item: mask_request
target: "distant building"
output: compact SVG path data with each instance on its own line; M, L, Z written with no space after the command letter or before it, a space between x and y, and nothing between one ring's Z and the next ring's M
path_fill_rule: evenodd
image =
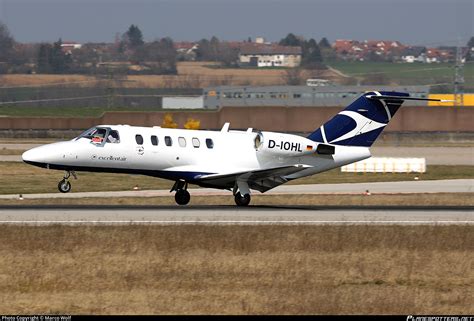
M426 62L429 63L433 63L448 62L453 60L454 58L454 54L453 52L449 50L445 50L437 48L427 48L426 53Z
M204 108L209 109L216 109L229 106L240 107L271 106L285 106L289 107L304 106L310 107L329 106L347 106L364 92L371 91L375 89L383 91L396 91L409 92L414 97L427 98L429 93L429 86L332 86L327 86L235 86L226 86L208 87L203 90L204 100ZM414 101L409 104L411 106L425 106L427 102Z
M162 108L165 109L202 109L204 104L203 101L203 96L178 96L170 97L172 96L167 96L162 98Z
M73 50L77 49L81 49L82 48L82 44L74 42L72 42L66 41L62 43L61 46L62 51L66 53L71 54Z
M330 81L326 79L317 79L313 78L311 79L307 79L306 81L306 85L309 86L327 86L332 85Z
M420 62L422 63L427 62L426 57L426 49L425 47L417 46L412 46L414 47L409 47L404 50L401 55L401 60L404 62L409 63Z
M302 56L302 51L301 47L283 46L272 44L267 44L247 43L240 48L239 59L240 65L244 66L267 67L297 67L300 65Z
M369 40L361 41L353 40L339 39L334 42L333 47L338 57L345 60L358 60L360 61L369 60L374 57L380 56L379 57L385 60L389 60L394 57L398 57L405 47L405 46L398 41L386 40Z

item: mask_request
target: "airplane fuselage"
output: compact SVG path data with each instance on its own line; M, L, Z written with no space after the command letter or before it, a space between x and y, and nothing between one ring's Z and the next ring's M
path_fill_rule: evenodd
M301 136L269 132L238 131L228 130L219 131L172 129L156 127L140 127L124 125L102 125L95 127L118 132L119 140L115 142L107 141L107 137L103 137L101 141L94 142L91 137L79 137L69 141L50 144L38 147L26 152L23 156L25 162L42 167L75 171L112 172L119 173L134 173L174 180L183 180L192 183L209 186L208 183L202 184L199 179L206 175L218 174L223 175L232 173L256 171L299 164L308 167L303 170L286 176L288 180L311 175L370 157L369 149L364 147L337 146L333 155L319 155L316 150L319 144ZM228 183L221 186L210 184L217 188L229 188ZM260 139L259 146L255 146L257 135Z

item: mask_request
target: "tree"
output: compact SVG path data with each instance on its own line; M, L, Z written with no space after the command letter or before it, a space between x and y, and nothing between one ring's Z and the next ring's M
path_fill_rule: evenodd
M286 37L281 40L280 40L279 44L283 46L300 46L302 45L302 41L292 33L289 33Z
M200 120L195 119L191 118L188 118L186 123L184 124L184 128L187 129L196 130L200 129Z
M196 58L201 61L214 61L219 62L223 65L228 67L236 64L238 59L238 49L232 47L226 42L221 42L217 37L213 36L210 41L206 39L201 39L198 43L198 48L196 52Z
M308 68L321 68L322 58L321 52L318 45L314 39L310 39L309 41L303 43L302 65Z
M319 44L318 44L321 49L331 48L331 45L326 37L324 37L320 40Z
M138 26L136 26L132 24L129 28L125 35L126 41L129 46L133 49L143 45L144 44L143 37L142 33Z
M177 128L178 126L176 122L174 122L173 117L170 113L166 113L168 114L165 114L161 127L164 128Z
M318 44L321 52L322 60L324 61L328 61L335 60L336 58L336 53L334 49L326 37L323 37Z
M54 43L52 48L51 55L51 62L50 60L51 68L52 72L58 74L66 73L69 70L71 62L71 58L70 55L64 53L62 49L62 41L60 38L58 41Z
M473 54L474 46L474 36L472 37L471 37L467 44L468 49L465 57L466 61L474 61L474 52Z
M51 71L52 50L52 46L50 44L42 43L44 44L40 44L38 55L37 69L39 73L50 73Z
M52 45L50 44L41 44L39 48L38 54L37 67L39 73L53 73L58 74L67 73L71 66L72 60L70 55L64 53L62 49L62 40L60 39Z
M147 43L140 47L136 48L132 56L132 59L137 62L148 64L151 68L153 73L158 74L176 74L177 72L176 64L177 54L175 49L174 44L172 39L167 37L150 43Z
M7 62L13 57L14 53L14 46L15 42L8 29L6 25L0 22L0 62Z
M239 59L239 54L238 49L230 47L227 43L221 43L218 50L218 56L219 60L222 64L223 65L227 67L231 67L237 65L238 57Z
M473 48L474 46L474 37L473 35L467 43L467 47L469 48Z
M209 43L210 47L209 47L211 55L213 61L218 61L219 57L219 49L220 43L219 39L215 36L213 36L210 41Z

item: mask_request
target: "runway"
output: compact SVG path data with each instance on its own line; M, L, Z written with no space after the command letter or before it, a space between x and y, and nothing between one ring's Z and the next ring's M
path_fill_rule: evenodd
M474 192L474 179L457 179L453 180L439 180L384 182L364 183L319 184L283 185L277 187L265 193L265 195L286 195L290 194L294 195L307 194L319 195L330 194L363 194L367 189L373 194L435 193L469 193ZM21 196L25 199L34 199L99 198L146 197L169 197L174 195L168 190L145 190L86 192L57 193L24 194ZM223 190L200 188L189 188L190 196L231 196L231 192ZM0 199L18 199L19 194L7 194L0 195Z
M49 225L53 224L76 225L152 224L169 225L189 224L220 225L268 225L272 224L305 225L339 225L343 224L396 225L436 225L443 224L474 225L474 207L348 207L298 206L294 207L250 206L246 208L241 208L234 206L191 206L187 207L171 206L161 206L149 207L131 206L127 207L119 206L81 206L57 207L53 206L35 207L12 207L0 207L0 224L8 224Z

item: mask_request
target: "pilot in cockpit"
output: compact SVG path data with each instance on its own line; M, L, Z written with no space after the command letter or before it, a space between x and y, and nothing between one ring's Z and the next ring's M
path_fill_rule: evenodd
M98 128L92 135L92 137L91 141L96 144L100 144L103 142L106 132L106 130L101 128Z

